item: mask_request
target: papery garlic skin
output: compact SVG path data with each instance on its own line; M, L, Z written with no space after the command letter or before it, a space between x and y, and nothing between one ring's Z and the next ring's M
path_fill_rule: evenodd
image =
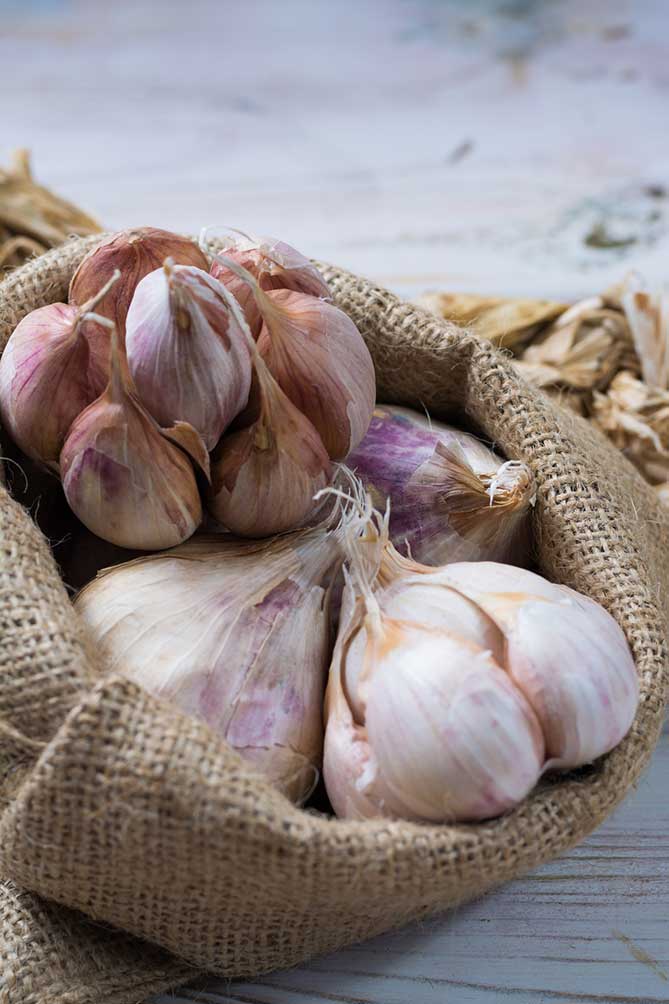
M181 710L204 721L293 801L302 802L313 789L321 763L323 730L321 709L328 657L327 583L342 559L336 531L323 526L261 543L198 535L179 548L106 571L80 593L75 605L93 640L104 652L111 670L124 673L148 691L175 703Z
M89 377L89 345L81 330L81 314L76 308L63 304L50 304L29 313L14 330L0 359L0 408L3 424L21 450L33 459L56 467L65 436L77 415L93 401L98 394Z
M254 361L259 382L260 414L250 426L224 436L212 457L212 482L207 504L210 513L231 531L241 536L264 537L303 525L315 511L314 495L328 484L331 478L330 460L318 434L306 417L293 405L270 375L261 358Z
M368 349L353 321L341 310L329 303L301 293L284 290L270 290L259 301L264 324L258 339L258 348L279 385L297 408L307 416L318 432L331 458L343 460L360 442L367 431L374 408L376 389L374 366Z
M313 263L294 248L284 242L268 237L255 238L238 234L225 242L225 254L249 272L258 282L261 289L289 289L319 298L329 298L330 291L325 279ZM252 291L247 284L217 257L211 267L211 274L225 284L236 298L242 307L254 337L259 335L262 325L261 313Z
M528 561L531 537L529 520L536 493L533 475L525 464L515 461L504 461L474 436L404 408L380 405L375 410L365 438L349 457L347 463L363 481L377 506L383 510L387 499L391 500L390 531L393 542L403 553L409 553L418 561L435 566L454 561L498 560L521 565Z
M233 418L242 410L248 399L252 373L249 349L217 281L206 272L193 266L179 266L168 262L162 267L144 277L137 286L127 315L126 344L129 367L142 402L161 425L168 426L178 420L188 422L199 432L208 450L212 450Z
M111 320L123 338L128 310L136 288L141 279L161 266L168 257L180 265L190 265L208 271L208 260L195 242L185 237L158 228L138 227L117 232L96 245L84 258L75 272L69 287L69 304L81 305L93 296L102 285L108 281L118 268L122 277L97 306L97 313ZM109 330L91 321L85 328L96 363L108 379L111 347Z
M111 378L106 391L80 414L71 427L60 456L63 488L70 507L88 529L104 540L130 549L157 550L173 546L189 538L202 520L201 501L192 465L185 453L166 438L155 421L142 406L133 391L125 357L117 345L111 361Z
M488 652L451 634L415 623L382 618L377 641L369 637L369 627L360 627L367 635L362 667L356 666L357 650L349 648L342 655L340 673L342 691L350 694L351 705L363 704L367 748L339 741L338 731L346 728L345 713L327 721L324 761L325 782L336 813L342 815L357 808L368 814L370 804L374 815L440 822L492 818L524 799L539 778L544 758L543 737L531 707ZM343 771L355 777L355 796L340 791L338 775ZM366 800L366 808L359 805L360 799Z

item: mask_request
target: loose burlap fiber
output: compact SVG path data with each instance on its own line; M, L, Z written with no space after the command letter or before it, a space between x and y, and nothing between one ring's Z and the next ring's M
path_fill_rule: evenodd
M486 824L446 826L328 820L293 808L204 726L183 716L123 679L108 675L84 636L43 538L25 511L0 488L0 735L5 781L0 828L0 873L11 881L0 888L0 1002L136 1003L150 989L177 985L195 968L232 976L248 976L289 965L468 899L535 866L579 841L609 814L640 774L658 737L667 687L669 516L629 464L593 429L523 383L504 358L486 344L357 277L327 267L335 300L360 327L375 358L381 399L426 406L438 414L456 411L493 439L501 450L532 465L538 484L536 519L538 557L544 573L603 602L622 625L634 652L641 682L641 704L632 731L617 749L585 772L539 788L515 811ZM65 298L69 277L95 239L75 240L12 273L0 286L0 346L30 308Z

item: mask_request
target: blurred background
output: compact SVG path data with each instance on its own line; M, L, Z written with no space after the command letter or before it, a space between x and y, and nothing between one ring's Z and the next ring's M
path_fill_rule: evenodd
M6 164L14 146L30 147L36 177L114 229L127 224L148 224L196 232L206 224L227 224L284 238L306 253L358 270L408 294L432 288L567 298L598 292L634 265L654 280L667 275L669 192L667 5L663 0L340 0L328 3L317 0L217 0L105 2L98 0L0 0L0 64L3 70L0 164Z

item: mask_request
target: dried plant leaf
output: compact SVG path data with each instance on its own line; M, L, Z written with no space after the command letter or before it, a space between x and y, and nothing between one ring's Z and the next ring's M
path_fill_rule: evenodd
M566 305L551 301L499 298L457 293L426 293L413 302L430 312L462 326L468 327L474 334L513 351L527 342L541 326L557 317L566 309Z
M15 267L34 254L38 254L61 243L71 235L84 236L102 231L99 224L75 206L36 183L31 176L28 150L19 150L14 154L12 166L7 169L0 169L0 269Z
M568 309L529 345L516 365L526 380L540 387L559 385L578 390L587 390L606 386L617 370L624 351L630 344L630 335L624 316L619 312L605 308L601 298L592 298Z
M593 420L628 457L651 483L658 484L669 480L669 392L649 387L629 372L623 371L616 375L606 394L595 392L592 413Z
M639 273L630 273L619 286L616 291L630 327L636 351L640 361L643 378L648 385L668 389L669 385L669 290L666 286L650 291Z

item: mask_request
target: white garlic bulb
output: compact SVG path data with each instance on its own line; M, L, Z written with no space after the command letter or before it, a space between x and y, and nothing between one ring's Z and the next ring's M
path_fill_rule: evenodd
M341 563L340 528L333 513L329 523L264 542L239 541L227 535L197 536L179 548L137 560L104 572L78 595L75 605L92 638L107 658L111 670L120 671L152 693L175 703L182 711L204 721L296 803L306 799L319 775L323 739L322 702L329 653L328 582Z
M342 618L327 689L324 778L337 815L359 817L381 816L438 821L472 820L492 817L520 802L545 770L578 767L611 750L629 730L638 704L638 680L630 650L618 625L601 606L567 588L551 583L531 572L495 563L460 563L432 569L400 555L388 540L388 523L368 506L358 536L349 533L347 540L350 574L342 607Z

